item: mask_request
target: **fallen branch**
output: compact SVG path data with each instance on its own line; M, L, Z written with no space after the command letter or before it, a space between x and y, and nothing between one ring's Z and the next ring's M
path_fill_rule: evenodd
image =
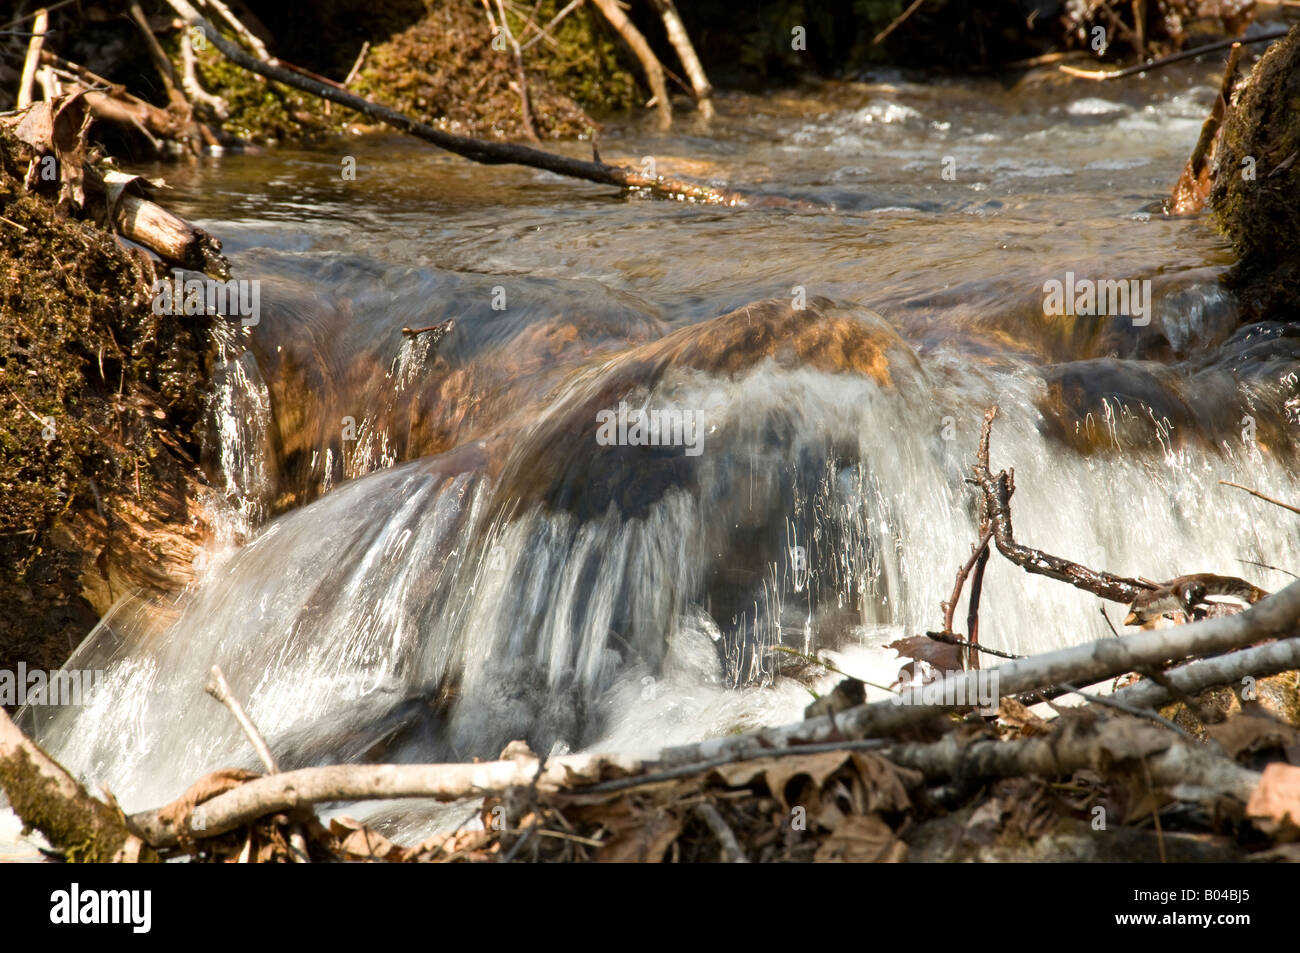
M539 141L532 115L529 87L521 49L518 42L509 26L503 0L495 0L500 22L498 29L504 37L511 51L515 69L516 78L513 84L521 104L521 123L526 137L533 142ZM487 0L482 1L491 19L491 9Z
M1015 491L1014 469L992 473L989 464L989 443L992 423L998 411L994 405L986 412L973 472L983 495L980 506L981 523L989 520L997 547L1004 556L1027 571L1061 581L1105 599L1128 604L1131 610L1124 624L1143 624L1168 613L1181 612L1190 620L1197 606L1211 606L1208 596L1225 595L1252 604L1267 596L1267 592L1240 578L1206 573L1187 574L1162 583L1120 576L1104 571L1099 571L1021 544L1014 537L1009 500Z
M280 770L266 742L233 693L220 667L214 665L211 669L209 682L205 688L206 692L230 711L250 742L269 774L278 774Z
M581 6L584 0L572 0L563 8L545 25L537 27L539 34L521 45L521 50L526 51L542 39L546 39L552 46L556 45L554 38L550 35L549 31L566 17L571 12Z
M521 145L483 141L442 131L384 106L370 102L336 86L299 75L280 66L258 61L220 34L185 0L166 0L187 23L204 29L208 38L225 57L245 69L316 96L339 104L429 142L445 150L482 164L515 164L544 170L559 175L631 190L642 190L663 198L733 206L748 204L744 196L661 176L650 176L628 168L611 166L602 162L576 159Z
M40 8L35 15L33 28L21 74L16 104L19 111L32 103L32 91L44 41L48 26L48 11Z
M262 40L258 37L234 15L222 0L202 0L206 5L212 7L226 22L254 51L263 60L270 60L269 52Z
M1173 689L1151 681L1143 681L1115 692L1112 697L1122 703L1147 708L1158 708L1180 699L1177 694L1190 695L1221 686L1241 686L1242 680L1248 677L1259 679L1282 672L1300 669L1300 635L1192 662L1162 672L1163 677Z
M976 463L972 468L977 482L983 492L983 504L993 531L993 537L998 549L1004 556L1030 573L1040 574L1069 584L1109 600L1130 604L1142 593L1154 587L1137 580L1091 569L1080 564L1019 544L1014 537L1009 502L1014 490L1014 470L991 473L989 463L989 433L998 408L992 407L986 412Z
M1045 777L1066 776L1083 769L1107 771L1115 761L1142 760L1148 764L1154 784L1177 789L1190 800L1228 795L1246 803L1259 783L1260 775L1198 745L1190 744L1156 728L1128 719L1111 718L1093 723L1078 721L1068 723L1049 736L1015 741L981 739L964 744L954 732L935 743L899 744L884 753L894 763L920 771L930 780L957 777L969 779L1034 776Z
M228 116L228 106L221 97L208 93L203 87L197 75L196 62L189 31L181 31L180 46L182 65L182 86L190 99L205 106L220 120Z
M468 764L419 765L342 765L303 769L257 778L204 803L204 830L192 832L192 836L216 836L268 815L329 801L416 797L451 801L503 792L511 787L530 785L537 778L539 763L535 758ZM163 809L133 814L129 822L146 836L149 843L161 847L175 846L179 840Z
M1057 66L1060 71L1073 77L1098 81L1104 81L1123 78L1148 72L1214 51L1230 48L1236 44L1248 45L1275 40L1286 36L1290 29L1280 29L1259 34L1253 37L1233 38L1215 42L1126 68L1114 71L1094 70L1084 70L1064 65Z
M1044 689L1062 682L1084 686L1140 669L1238 649L1268 638L1293 635L1300 627L1300 582L1294 583L1245 612L1176 627L1140 632L1118 639L1110 638L1023 659L996 668L999 694L1006 697ZM758 756L765 749L829 740L834 735L880 737L927 722L937 714L972 706L944 703L936 705L906 704L882 701L837 714L834 726L826 715L783 726L666 749L660 756L668 763L703 761L721 757ZM987 672L950 673L936 681L934 688L944 699L978 699L981 677L988 678Z
M661 129L668 130L672 124L672 113L662 65L653 52L645 38L622 11L616 0L592 0L595 6L629 46L640 62L650 87L654 102L658 109Z
M911 4L897 17L879 33L872 39L872 45L877 45L881 43L918 9L925 0L914 0Z
M707 801L703 801L695 805L695 811L707 825L718 841L721 847L724 860L729 863L749 863L738 843L734 833L726 823L714 805Z
M714 111L711 99L712 87L709 81L675 5L673 0L652 0L664 24L669 41L677 54L690 81L699 112L705 120L713 119Z
M280 770L265 740L234 695L220 667L215 665L211 669L211 677L205 691L230 711L249 740L270 775L280 774ZM291 855L296 862L310 863L306 840L300 825L294 824L290 833Z
M39 831L54 848L63 852L72 861L97 862L152 859L151 853L128 830L122 812L88 794L84 787L13 724L7 713L0 709L0 785L8 799L10 808L21 818L25 826Z
M1254 489L1230 481L1220 480L1220 484L1240 489L1258 498L1288 510L1294 513L1300 514L1300 508L1283 502L1268 496Z

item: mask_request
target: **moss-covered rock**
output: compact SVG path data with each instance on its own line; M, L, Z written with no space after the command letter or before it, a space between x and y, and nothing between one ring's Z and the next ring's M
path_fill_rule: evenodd
M1231 241L1240 259L1227 280L1238 292L1248 317L1284 319L1294 315L1300 302L1300 261L1294 253L1300 242L1300 142L1300 24L1262 57L1225 120L1210 203L1219 229Z
M495 44L483 7L472 0L426 0L411 17L411 3L372 4L371 16L362 16L348 0L297 8L292 33L270 7L263 11L270 48L287 59L337 81L345 79L367 36L372 42L351 91L449 131L480 137L518 138L524 135L513 55L502 41ZM584 7L570 13L524 54L533 117L538 134L546 139L589 135L593 113L601 115L629 108L637 101L636 83L621 63L618 42L596 13ZM371 122L357 113L255 75L230 63L211 45L195 52L198 78L207 91L223 98L230 109L227 118L204 117L227 133L255 143L313 139L344 132L354 124ZM530 18L538 27L549 22L562 6L555 0L544 0ZM522 16L509 12L511 31L519 38L536 36ZM172 34L163 45L179 68L179 34ZM312 37L312 46L302 46L303 36Z
M483 9L469 0L428 0L428 16L370 51L358 84L360 90L401 111L442 128L468 135L516 138L523 132L519 94L511 87L516 73L512 55L501 42L496 49ZM592 123L587 111L603 114L628 108L636 101L636 84L619 63L617 47L594 11L584 7L568 15L550 34L556 42L539 41L524 54L535 124L540 137L574 137L589 134ZM544 0L534 22L544 26L559 10L557 0ZM515 37L525 37L525 20L510 13L510 27Z

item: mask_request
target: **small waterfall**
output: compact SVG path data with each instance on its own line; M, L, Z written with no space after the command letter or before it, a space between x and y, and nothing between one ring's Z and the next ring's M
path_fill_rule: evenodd
M219 547L248 538L267 518L275 496L274 457L271 441L272 419L270 396L246 337L247 331L230 321L217 321L212 328L214 360L212 383L206 407L209 436L204 446L211 458L208 469L218 481L216 505L212 508L216 516L215 536Z
M890 681L897 665L885 642L932 628L976 533L972 492L965 484L985 405L1003 408L993 432L992 463L1016 469L1015 526L1021 541L1098 568L1159 579L1195 570L1241 573L1272 589L1281 583L1245 561L1287 565L1300 555L1298 534L1216 481L1230 478L1283 498L1300 498L1300 483L1274 454L1229 438L1218 445L1180 438L1181 424L1114 401L1091 423L1111 445L1087 454L1066 447L1041 408L1050 402L1047 381L1027 363L956 369L936 357L923 365L897 341L890 350L887 380L764 359L738 372L718 373L673 363L629 391L623 373L642 359L596 364L571 377L555 396L479 442L355 479L267 524L187 598L170 630L146 638L121 620L90 637L68 666L107 669L104 689L87 708L26 715L26 723L60 761L109 786L128 809L161 804L209 769L253 762L239 731L202 693L208 667L219 663L285 766L343 761L492 758L509 739L524 738L542 753L600 745L645 749L798 714L808 695L781 674L774 646L859 653L870 679ZM1025 654L1105 636L1095 597L1023 571L995 557L986 577L980 634L990 645ZM633 405L697 412L705 425L697 457L676 446L600 446L591 409L609 395ZM254 488L263 474L232 450L233 472ZM398 380L421 359L412 352L393 368ZM855 320L879 331L882 320L860 311Z

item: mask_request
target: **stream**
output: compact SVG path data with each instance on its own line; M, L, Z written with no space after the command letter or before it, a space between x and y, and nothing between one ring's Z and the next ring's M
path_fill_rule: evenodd
M1218 480L1297 500L1298 336L1280 323L1239 327L1235 301L1218 283L1233 255L1204 218L1168 218L1160 212L1217 90L1213 64L1112 84L907 82L897 75L799 93L722 97L715 126L663 135L614 123L599 143L603 158L821 207L725 209L634 199L527 169L474 166L414 141L382 137L155 169L174 187L166 203L222 239L237 277L261 280L260 322L223 326L206 457L221 526L191 589L165 605L123 598L67 664L104 672L104 686L85 707L27 708L20 723L84 781L107 785L127 811L162 805L211 769L258 764L233 719L201 690L218 663L284 768L340 762L491 759L517 737L542 754L584 750L642 751L793 719L839 676L803 671L775 646L829 654L845 670L887 686L901 664L887 642L940 627L941 606L977 535L973 491L966 484L985 408L996 402L992 466L1015 468L1017 538L1092 567L1157 580L1197 571L1244 576L1272 592L1289 577L1264 567L1300 563L1300 537L1266 505ZM1109 635L1097 598L994 558L984 580L980 640L1010 653L1041 652ZM1129 313L1049 314L1044 284L1067 276L1132 286ZM416 838L467 813L411 803L347 806L394 837ZM636 445L637 410L656 413L662 441ZM456 325L441 342L400 332L451 320ZM340 176L344 156L355 158L356 180Z

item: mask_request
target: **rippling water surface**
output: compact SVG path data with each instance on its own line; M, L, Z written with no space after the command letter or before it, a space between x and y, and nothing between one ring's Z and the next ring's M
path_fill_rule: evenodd
M202 691L208 667L219 663L284 764L489 757L521 736L541 753L589 748L642 750L799 716L810 695L772 649L831 650L848 669L888 684L899 664L885 642L932 628L976 532L971 492L964 484L985 406L999 404L992 462L1016 468L1015 523L1021 540L1102 569L1159 579L1202 570L1245 575L1273 590L1286 578L1243 562L1295 563L1297 534L1220 478L1295 499L1295 338L1270 324L1239 331L1235 304L1218 282L1232 256L1204 220L1160 214L1216 89L1210 71L1191 67L1122 85L883 82L827 86L799 95L723 98L716 126L657 136L624 125L605 132L602 156L745 191L805 200L817 210L725 209L632 199L525 169L476 167L405 140L381 139L210 160L191 170L163 170L177 190L170 203L223 238L238 275L263 280L261 323L249 332L223 331L207 456L224 517L197 586L162 614L125 600L69 664L108 670L106 689L87 708L24 716L55 756L135 809L161 804L211 768L254 762L238 730ZM985 583L981 639L1011 652L1037 652L1106 635L1096 598L993 560ZM1077 277L1151 281L1152 319L1044 315L1044 281ZM599 444L594 411L619 404L699 415L701 450ZM399 832L415 833L436 814L376 806ZM457 326L436 348L400 331L450 320ZM342 156L356 157L357 180L340 178Z

